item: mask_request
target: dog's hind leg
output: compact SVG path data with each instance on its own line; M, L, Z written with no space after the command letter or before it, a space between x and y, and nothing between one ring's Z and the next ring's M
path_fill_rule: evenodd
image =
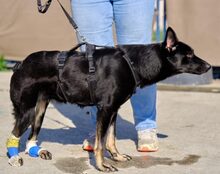
M23 164L23 160L22 159L18 154L19 153L18 151L20 138L22 135L27 129L31 123L33 119L34 113L34 108L29 108L31 109L27 109L27 111L19 112L21 111L15 110L16 121L13 129L12 134L8 139L6 143L7 149L8 151L9 161L8 161L10 165L15 166L20 166Z
M116 123L117 113L115 113L112 118L108 132L107 137L106 144L106 148L109 152L114 160L119 161L126 161L131 160L131 157L125 154L120 154L117 149L116 146L115 142L116 134Z
M43 159L49 160L52 159L52 154L48 151L42 148L37 145L37 138L41 128L44 117L46 110L47 107L49 103L49 99L46 98L43 94L39 94L37 102L35 109L35 114L34 119L31 126L31 131L28 140L29 140L26 145L26 152L32 157L36 157L40 156Z
M108 164L104 162L104 149L105 141L104 143L106 133L109 127L109 125L111 121L111 117L113 116L113 112L109 109L101 108L103 109L98 109L97 116L96 134L95 145L94 150L96 162L96 167L97 165L98 170L106 172L110 172L117 171L117 170L115 167Z

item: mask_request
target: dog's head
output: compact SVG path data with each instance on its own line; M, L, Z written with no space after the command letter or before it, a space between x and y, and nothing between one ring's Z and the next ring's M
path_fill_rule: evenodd
M173 69L177 74L180 73L202 74L208 71L211 67L211 65L205 61L195 55L194 51L191 47L186 44L182 42L178 41L176 34L172 28L170 27L169 27L166 32L165 40L164 41L162 45L163 45L165 52L166 58Z

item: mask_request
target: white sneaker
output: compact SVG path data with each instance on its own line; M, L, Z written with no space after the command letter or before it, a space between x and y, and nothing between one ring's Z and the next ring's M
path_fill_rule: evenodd
M94 150L95 138L95 133L91 133L88 138L86 138L83 142L83 147L82 145L83 150L88 151L93 151Z
M157 136L157 132L156 129L148 129L146 130L138 131L138 145L137 150L140 152L154 152L158 150L159 148L158 140Z

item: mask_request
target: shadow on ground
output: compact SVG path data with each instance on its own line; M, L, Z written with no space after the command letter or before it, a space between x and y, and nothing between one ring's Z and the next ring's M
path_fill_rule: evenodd
M131 167L140 168L147 168L158 165L165 165L170 166L174 164L181 165L191 165L195 163L197 163L200 158L200 156L192 154L190 154L179 160L174 160L170 158L164 158L149 156L134 156L133 155L132 160L125 162L119 162L113 161L109 159L106 159L107 162L114 166L118 168L127 168ZM89 169L90 168L88 164L87 159L86 157L77 158L71 157L67 158L61 158L56 161L55 166L60 170L66 173L73 173L80 174ZM90 165L95 166L94 158L94 154L90 153L89 157L89 161Z
M90 108L89 107L81 108L76 105L68 104L62 104L55 102L53 102L53 106L56 108L50 108L48 109L56 109L64 116L70 120L74 123L75 127L71 127L65 124L61 121L58 119L53 119L52 115L49 115L49 117L47 117L48 113L46 113L46 118L55 123L61 125L62 128L56 129L54 129L42 128L39 135L39 145L43 142L52 142L64 144L82 144L84 139L87 137L89 133L94 132L95 128L95 124L93 122L89 113ZM135 129L134 124L122 118L122 116L118 115L117 120L117 139L129 139L136 142L137 137L136 139L137 134ZM28 130L22 138L23 139L27 139L30 130ZM158 134L159 139L160 138L165 138L168 136L163 134ZM21 143L21 149L24 149L25 144Z

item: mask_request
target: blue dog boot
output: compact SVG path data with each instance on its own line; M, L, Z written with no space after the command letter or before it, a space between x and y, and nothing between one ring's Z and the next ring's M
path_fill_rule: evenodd
M37 158L35 157L39 157L40 152L43 150L45 150L37 145L37 141L28 141L26 145L26 149L25 152L29 154L29 156Z
M18 138L13 135L11 135L8 139L6 143L7 150L7 154L9 158L8 162L11 166L15 166L18 167L22 165L23 165L23 161L21 157L18 155L18 151L20 138Z

